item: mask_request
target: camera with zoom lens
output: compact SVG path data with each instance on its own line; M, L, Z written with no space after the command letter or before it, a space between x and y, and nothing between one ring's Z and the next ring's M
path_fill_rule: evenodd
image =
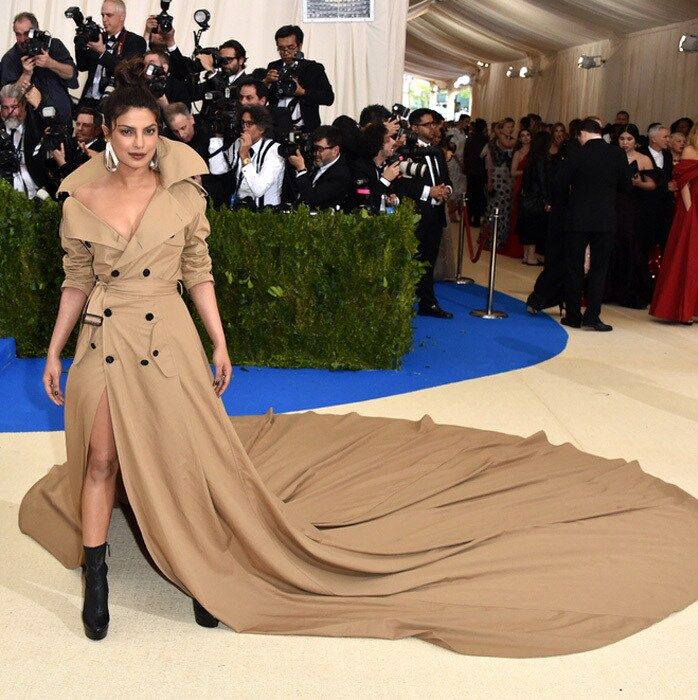
M21 162L19 154L13 143L13 137L4 129L0 129L0 176L11 181L13 174L19 171Z
M28 39L26 43L19 46L20 54L30 57L35 57L39 55L44 51L48 52L51 41L51 36L49 32L44 31L37 29L30 29L28 33Z
M391 120L399 123L400 127L394 136L395 140L399 140L411 131L407 120L411 110L407 107L399 103L394 103L391 109Z
M281 157L286 159L294 155L299 152L307 160L313 158L312 144L309 135L303 132L300 129L296 128L286 134L279 146L278 152Z
M160 5L161 11L155 18L158 24L158 28L157 33L161 35L170 33L173 28L173 17L168 14L169 7L171 3L171 0L161 0Z
M304 54L301 52L297 52L292 63L288 65L282 64L279 73L279 78L277 84L277 93L280 98L290 97L294 97L297 89L296 81L298 80L298 69L301 63L304 59Z
M67 8L64 13L65 17L72 19L76 25L76 34L74 40L75 46L79 49L87 49L88 42L94 42L99 41L102 33L101 27L89 16L85 17L79 7L75 6Z
M57 118L57 114L54 107L46 107L41 110L42 117L44 124L44 133L41 142L41 147L46 157L51 159L53 151L60 149L61 145L67 150L67 146L71 137L66 124Z
M386 159L385 164L387 166L395 163L399 163L400 174L403 176L410 177L425 178L428 174L428 166L424 163L416 163L405 159L405 156L398 153Z
M213 134L219 134L223 137L225 142L232 142L242 134L241 128L236 89L227 86L220 89L211 91L205 93L200 114L207 129Z
M213 69L221 69L224 65L224 61L219 52L218 48L214 47L204 47L206 48L201 48L195 51L195 54L202 54L211 55L213 58ZM195 57L194 62L194 67L197 73L205 69L199 59Z
M145 77L151 94L157 99L165 94L167 87L167 76L163 69L153 63L149 63L145 70Z

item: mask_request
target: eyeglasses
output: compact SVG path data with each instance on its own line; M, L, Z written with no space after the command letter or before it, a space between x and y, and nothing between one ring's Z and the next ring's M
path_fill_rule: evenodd
M312 150L314 152L322 152L326 150L330 150L335 147L329 146L313 145Z
M292 44L294 45L286 46L281 46L277 45L277 50L280 54L291 53L295 53L298 48L298 44Z
M241 120L241 124L244 126L247 126L256 125L256 122L255 122L251 120Z
M233 61L238 60L238 57L234 56L236 57L220 57L220 62L226 64L230 63Z

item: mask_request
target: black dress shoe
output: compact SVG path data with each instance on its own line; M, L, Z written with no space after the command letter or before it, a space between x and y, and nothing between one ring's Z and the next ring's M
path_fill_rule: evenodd
M105 557L108 546L106 542L96 547L84 547L84 557L85 589L82 616L85 634L89 639L100 640L106 637L109 623L107 569Z
M194 598L192 598L193 604L195 620L198 625L208 628L216 628L220 621L209 612Z
M576 328L581 328L581 321L573 321L567 317L563 317L560 319L560 323L569 327Z
M613 330L612 326L604 323L600 320L592 323L588 323L584 322L581 327L585 330L590 330L600 332L609 332Z
M426 307L418 307L418 315L437 317L435 318L449 319L453 318L453 314L441 308L438 304L434 304L434 305Z

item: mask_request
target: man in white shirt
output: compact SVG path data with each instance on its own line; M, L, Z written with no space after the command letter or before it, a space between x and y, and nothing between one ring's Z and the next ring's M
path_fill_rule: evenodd
M242 134L230 147L226 148L223 137L219 135L212 137L209 144L209 165L211 174L217 175L229 173L233 181L231 205L243 205L258 209L268 206L280 205L285 162L278 152L279 145L270 138L273 128L273 122L267 109L259 106L248 106L241 113Z

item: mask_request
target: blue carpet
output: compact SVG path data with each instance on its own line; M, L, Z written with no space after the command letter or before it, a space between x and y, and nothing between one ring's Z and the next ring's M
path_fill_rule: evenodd
M233 380L224 397L226 409L230 415L262 414L271 407L278 413L360 401L408 392L517 369L540 363L560 353L566 347L567 333L557 322L544 314L529 316L522 302L503 294L495 294L495 308L508 312L509 318L501 320L484 320L470 316L468 311L486 306L486 289L476 285L457 286L449 284L438 284L437 295L443 307L454 312L455 318L449 321L424 317L415 317L413 348L404 358L401 370L337 371L308 369L297 370L256 367L236 367ZM0 433L63 430L63 410L50 403L44 393L41 381L44 359L14 359L3 368L2 355L14 350L14 344L0 338ZM65 361L64 372L70 366Z

